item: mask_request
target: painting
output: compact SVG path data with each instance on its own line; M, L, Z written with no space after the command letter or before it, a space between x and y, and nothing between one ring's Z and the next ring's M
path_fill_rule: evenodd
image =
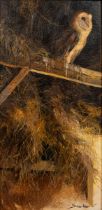
M0 194L1 198L0 203L0 210L66 210L70 209L75 210L83 209L96 210L101 210L101 182L102 178L101 163L101 99L102 95L101 90L101 1L85 0L78 1L58 0L0 0Z

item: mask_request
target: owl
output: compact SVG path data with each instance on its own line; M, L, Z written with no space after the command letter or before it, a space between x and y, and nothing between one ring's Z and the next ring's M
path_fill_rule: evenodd
M52 42L50 48L52 56L55 58L59 57L62 58L64 57L65 61L69 64L69 63L73 63L76 58L81 52L85 46L87 42L88 37L90 33L92 30L92 15L85 12L77 12L73 17L67 30L65 30L60 38L58 38Z

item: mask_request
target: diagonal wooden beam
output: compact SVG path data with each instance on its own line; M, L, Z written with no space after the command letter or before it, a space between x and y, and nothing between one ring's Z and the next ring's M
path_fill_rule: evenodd
M29 72L45 75L53 77L70 81L81 84L94 87L100 88L102 87L101 82L101 76L102 76L100 72L95 71L71 64L66 64L66 67L62 60L57 61L53 61L49 59L48 61L49 63L46 67L46 63L42 62L40 62L40 64L36 62L33 65L34 68L23 67L18 74L4 89L0 94L0 105L9 97L14 90L20 83L25 77ZM8 64L3 62L0 62L0 64L13 68L22 67L20 66L16 66L12 64Z
M29 69L27 68L22 68L20 71L12 80L4 89L0 94L0 106L8 97L8 96L12 95L11 94L20 83L28 74L29 73Z
M40 74L51 76L53 77L62 79L71 81L77 83L89 86L100 88L102 87L102 76L101 72L93 70L86 68L81 67L74 64L69 64L65 63L63 59L53 60L49 58L48 59L47 66L44 60L36 62L35 62L30 65L29 70L30 71L35 73ZM5 62L0 61L0 64L11 68L22 68L25 66L18 66L13 64L9 64Z

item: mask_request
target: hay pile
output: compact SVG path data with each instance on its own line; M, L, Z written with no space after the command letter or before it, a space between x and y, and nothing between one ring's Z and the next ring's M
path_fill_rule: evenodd
M98 90L51 78L47 77L30 74L16 89L0 108L0 157L1 193L5 191L9 192L8 186L13 182L13 186L20 186L21 193L24 197L24 203L27 195L29 201L28 191L34 193L34 189L32 186L39 182L40 178L44 181L46 175L50 181L47 181L52 185L57 185L56 178L59 180L62 176L61 182L65 182L69 185L74 185L75 189L85 194L87 193L87 174L90 169L96 172L93 166L93 160L95 157L94 149L91 140L93 135L100 135L100 118L101 114L100 105L100 99L101 95L100 90ZM55 172L37 171L32 171L32 165L41 160L46 160L52 162L55 166ZM2 85L6 74L8 82L13 77L12 70L2 67ZM23 188L23 182L29 190L23 194L21 189ZM15 173L14 178L10 175ZM14 199L15 203L18 200ZM32 201L34 198L30 197ZM46 189L45 194L46 196Z
M0 173L1 201L0 206L2 210L13 210L20 209L18 205L22 205L23 210L28 209L40 210L50 202L53 196L60 190L63 183L67 183L67 185L74 185L75 189L82 194L87 194L87 179L88 171L92 170L95 175L96 171L93 165L95 154L92 142L92 135L96 136L100 134L101 113L100 108L101 94L100 90L69 82L51 78L46 76L36 75L30 73L2 105L0 108ZM44 56L48 56L49 51L50 56L59 55L60 50L64 51L67 46L67 33L69 34L68 26L73 14L79 6L80 2L75 4L73 1L56 1L56 5L53 1L37 0L21 0L19 1L13 0L5 2L1 0L2 9L0 28L0 40L1 48L0 57L1 61L18 65L30 66L36 59L40 60ZM99 25L95 18L99 12L94 8L92 12L95 26L86 49L77 63L95 69L100 69L99 57ZM19 69L11 69L6 67L0 66L0 92L5 87L14 76L18 73ZM48 161L54 164L56 170L51 172L32 170L32 166L39 161ZM87 55L93 57L87 64ZM97 52L97 57L94 51L95 49ZM86 5L86 1L82 8ZM92 6L87 7L91 9ZM98 178L98 170L97 175Z

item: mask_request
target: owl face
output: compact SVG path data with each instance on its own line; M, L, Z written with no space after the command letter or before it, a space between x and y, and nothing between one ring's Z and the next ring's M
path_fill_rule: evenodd
M86 33L84 32L89 33L92 29L92 15L85 12L81 12L77 14L76 14L74 18L73 19L72 24L74 29L78 32L83 33L83 32Z

